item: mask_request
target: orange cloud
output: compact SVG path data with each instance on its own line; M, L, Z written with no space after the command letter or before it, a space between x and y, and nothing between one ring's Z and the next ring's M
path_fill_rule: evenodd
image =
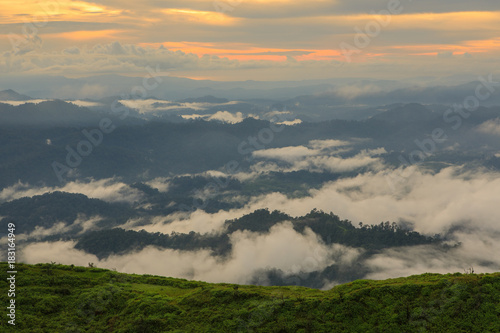
M117 34L124 32L123 30L99 30L95 31L77 31L61 33L49 34L43 35L50 38L59 38L76 41L81 41L103 39L117 39Z
M172 19L183 21L187 21L213 25L232 25L238 20L223 13L208 11L203 11L188 9L163 9L161 12L167 15Z
M0 16L2 23L21 23L30 22L39 23L54 21L83 21L88 20L90 16L94 20L103 22L105 18L119 14L121 10L114 10L108 7L90 2L84 1L56 0L50 1L28 0L23 1L9 0L2 0L2 12Z
M469 50L466 52L483 52L500 51L500 38L494 38L496 39L480 40L472 41L468 41L463 44L464 49L465 49Z
M369 21L378 21L384 30L403 29L426 29L440 31L458 31L476 29L492 30L497 24L500 19L500 12L468 11L470 12L425 13L417 13L393 15L387 16L375 14L336 15L317 18L313 20L326 22L327 21L334 22L341 25L364 27Z
M337 59L340 57L342 57L342 53L338 50L314 50L313 53L306 55L297 56L296 59L300 61L311 60L328 60Z
M199 56L208 55L212 55L221 57L225 57L232 60L242 60L240 61L257 60L284 61L287 60L287 55L292 56L298 61L309 60L330 60L341 57L341 52L337 50L317 50L303 49L299 50L293 49L263 48L252 46L247 44L239 43L234 44L230 43L211 43L189 42L166 42L162 43L141 43L139 46L157 48L162 46L172 51L180 51L187 53L195 54Z
M408 45L400 46L393 46L389 48L397 51L395 52L400 54L399 50L412 55L435 55L439 52L451 52L459 54L468 53L488 53L500 51L500 38L494 38L496 39L478 40L468 41L458 44L443 44L439 45L433 44Z

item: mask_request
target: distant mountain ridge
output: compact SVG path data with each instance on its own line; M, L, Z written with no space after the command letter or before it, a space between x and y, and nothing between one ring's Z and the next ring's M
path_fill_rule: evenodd
M401 123L409 123L430 121L440 116L439 114L433 112L424 106L420 104L414 103L396 107L387 111L374 115L371 119L377 120L381 120L392 124Z
M99 122L103 117L101 113L89 110L88 108L78 106L74 104L60 100L53 100L49 101L44 101L36 104L32 103L27 103L16 106L0 102L0 126L37 126L45 128L50 127L98 126ZM116 118L113 114L105 116L115 120ZM130 117L130 120L134 120L138 121L138 119Z
M15 91L11 89L6 90L0 91L0 101L26 101L34 99L26 95L20 94Z
M224 98L219 98L212 95L207 95L202 97L196 98L189 98L181 100L177 102L184 103L204 103L217 104L221 104L229 102L230 101Z

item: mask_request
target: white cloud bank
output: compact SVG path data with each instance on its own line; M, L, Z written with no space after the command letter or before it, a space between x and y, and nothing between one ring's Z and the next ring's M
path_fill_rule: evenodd
M482 133L496 136L500 136L500 118L496 118L498 119L489 120L483 123L477 127L477 130Z
M500 269L500 257L496 254L500 253L500 244L498 241L500 233L489 233L476 230L468 232L459 232L455 233L455 240L460 242L461 246L446 250L433 246L426 245L410 247L388 249L366 261L366 265L372 272L366 276L371 279L384 279L401 276L406 276L428 272L439 273L459 272L463 273L472 267L476 273L485 273L498 272Z
M252 169L257 172L276 171L280 170L289 172L291 171L306 170L314 172L320 172L324 171L333 172L348 172L363 168L368 168L375 171L383 169L384 165L382 160L376 156L388 153L383 148L368 150L364 150L354 156L348 157L343 157L338 155L350 149L338 147L349 146L350 143L338 140L312 140L307 146L291 146L280 148L273 148L254 151L252 154L257 159L286 162L286 166L284 167L273 162L259 162L252 166Z
M72 193L81 193L91 198L95 198L110 202L128 202L132 203L138 200L142 197L142 192L112 178L97 180L92 180L88 182L74 181L76 182L70 182L60 187L34 187L27 184L19 183L3 189L0 192L0 201L10 201L24 197L31 197L57 191Z
M95 256L74 249L75 242L33 243L24 248L22 252L21 260L27 263L34 263L55 261L64 264L87 265L90 261L100 267L114 268L122 272L144 274L153 274L211 282L250 283L257 273L270 268L280 269L287 274L291 275L316 271L333 264L348 264L358 257L361 251L336 244L329 246L325 245L313 232L307 229L305 233L301 234L295 231L291 223L285 222L271 228L269 234L259 234L246 231L232 233L231 238L233 249L231 256L225 260L212 256L208 250L190 251L181 251L148 247L138 252L121 256L111 256L101 261Z
M103 218L99 216L94 216L88 219L84 214L79 214L76 220L72 221L61 221L54 223L51 227L47 228L40 226L35 226L34 230L28 234L22 234L16 235L16 240L27 240L31 241L35 240L39 240L45 237L55 235L61 235L70 232L74 232L77 230L79 230L77 234L80 235L88 231L96 229L96 224L102 220Z
M404 221L412 223L417 231L431 235L438 233L446 234L452 244L460 242L461 246L446 250L432 245L388 249L368 259L365 263L370 272L366 277L378 279L430 272L460 272L472 266L478 272L488 272L500 269L498 238L500 234L500 214L497 197L500 192L500 174L483 170L467 171L457 167L449 167L435 174L414 169L405 181L399 182L392 187L388 184L388 177L399 171L394 170L371 172L327 183L322 188L310 191L309 196L300 198L289 198L279 192L252 198L244 208L210 214L200 211L174 214L168 217L158 217L149 225L142 227L151 232L161 231L165 233L197 231L203 233L222 231L225 220L236 218L260 208L278 209L293 216L302 216L314 208L333 212L341 217L352 220L355 225L360 221L370 224L377 224L383 221ZM249 232L236 232L231 235L233 251L227 260L211 256L210 250L182 251L149 247L139 252L118 256L112 256L99 262L95 256L74 250L73 242L33 243L23 249L22 260L29 263L54 261L82 265L93 262L101 267L114 268L122 272L155 274L214 282L250 283L260 272L273 268L292 275L304 272L320 271L331 264L346 264L359 259L360 250L337 245L327 246L313 233L309 231L302 235L296 232L288 222L273 227L268 234L257 234ZM133 221L129 221L129 228L133 228ZM36 230L41 234L47 230Z
M303 198L289 199L284 195L276 193L253 199L250 208L261 206L265 203L271 209L278 209L296 216L302 215L314 208L331 211L340 216L351 220L356 224L360 221L371 224L379 223L383 221L405 221L413 223L417 231L429 234L441 233L456 225L477 225L499 231L500 212L497 208L497 196L500 191L500 177L499 173L481 172L465 172L455 167L451 167L434 174L416 170L406 181L397 183L393 189L389 184L387 178L398 171L382 171L365 173L352 178L346 178L328 183L318 190L311 190L309 196Z
M50 101L52 100L44 99L32 99L34 100L18 101L14 101L4 100L0 101L0 103L7 104L14 106L18 106L30 103L34 104L38 104L44 102Z
M167 100L153 99L136 99L134 100L120 100L119 102L124 105L132 109L138 110L137 111L142 114L153 113L160 113L166 111L192 110L201 111L206 110L212 107L217 106L233 105L239 103L236 101L232 101L224 103L219 103L195 102L176 102Z
M383 221L402 221L412 223L416 231L432 235L446 232L454 226L477 226L483 229L500 230L500 212L497 208L497 198L500 191L500 173L476 170L475 172L465 171L458 167L446 168L435 174L410 167L413 171L405 181L394 183L390 182L394 175L399 175L399 170L387 170L367 172L356 176L327 183L319 189L310 190L308 196L299 198L290 198L280 193L272 193L248 199L248 204L242 208L210 214L199 210L189 215L182 214L160 217L147 227L148 231L170 232L174 231L185 232L194 231L202 233L220 232L226 220L240 217L258 209L280 210L293 216L303 216L315 208L329 212L331 211L343 218L353 221L356 226L358 222L377 224Z
M232 124L240 123L247 118L251 117L252 118L258 119L259 117L255 115L250 115L246 116L241 112L232 113L227 111L219 111L214 114L209 114L203 115L199 114L181 115L182 118L187 119L202 119L210 121L214 120Z
M245 199L247 203L244 207L211 214L201 210L190 213L179 213L153 218L151 223L145 226L135 226L135 221L129 221L127 228L138 230L143 228L151 232L171 233L173 231L185 233L192 231L204 234L222 232L226 220L237 218L259 209L280 210L292 216L302 216L316 208L327 212L331 211L343 218L349 219L356 225L360 222L367 224L377 224L384 221L412 223L416 231L430 235L447 232L455 226L477 227L481 229L500 230L500 212L497 208L497 197L500 192L500 173L477 170L473 172L464 170L458 167L446 168L435 174L411 167L408 179L395 183L390 180L401 173L397 170L387 170L366 172L355 177L342 178L325 184L321 188L310 190L308 196L297 198L290 198L281 193L273 193Z

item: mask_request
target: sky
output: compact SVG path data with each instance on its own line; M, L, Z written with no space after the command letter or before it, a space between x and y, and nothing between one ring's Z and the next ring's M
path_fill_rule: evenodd
M69 0L0 0L0 74L6 76L59 75L74 77L107 74L134 76L146 76L148 66L178 77L232 81L249 80L273 81L342 78L368 78L401 80L418 77L448 78L463 76L473 78L494 72L500 61L500 6L497 0L418 0L313 0L303 1L281 0L146 0L142 1L120 0L73 1Z

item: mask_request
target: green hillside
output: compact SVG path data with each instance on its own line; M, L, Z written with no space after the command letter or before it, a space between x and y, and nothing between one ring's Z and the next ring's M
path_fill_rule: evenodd
M124 274L103 269L49 264L27 265L18 263L16 281L16 329L7 323L6 307L9 303L6 263L0 263L2 291L0 298L3 309L1 331L36 332L286 332L500 332L500 274L426 274L382 281L361 280L338 286L328 291L323 291L298 287L263 287L205 283L157 276Z

